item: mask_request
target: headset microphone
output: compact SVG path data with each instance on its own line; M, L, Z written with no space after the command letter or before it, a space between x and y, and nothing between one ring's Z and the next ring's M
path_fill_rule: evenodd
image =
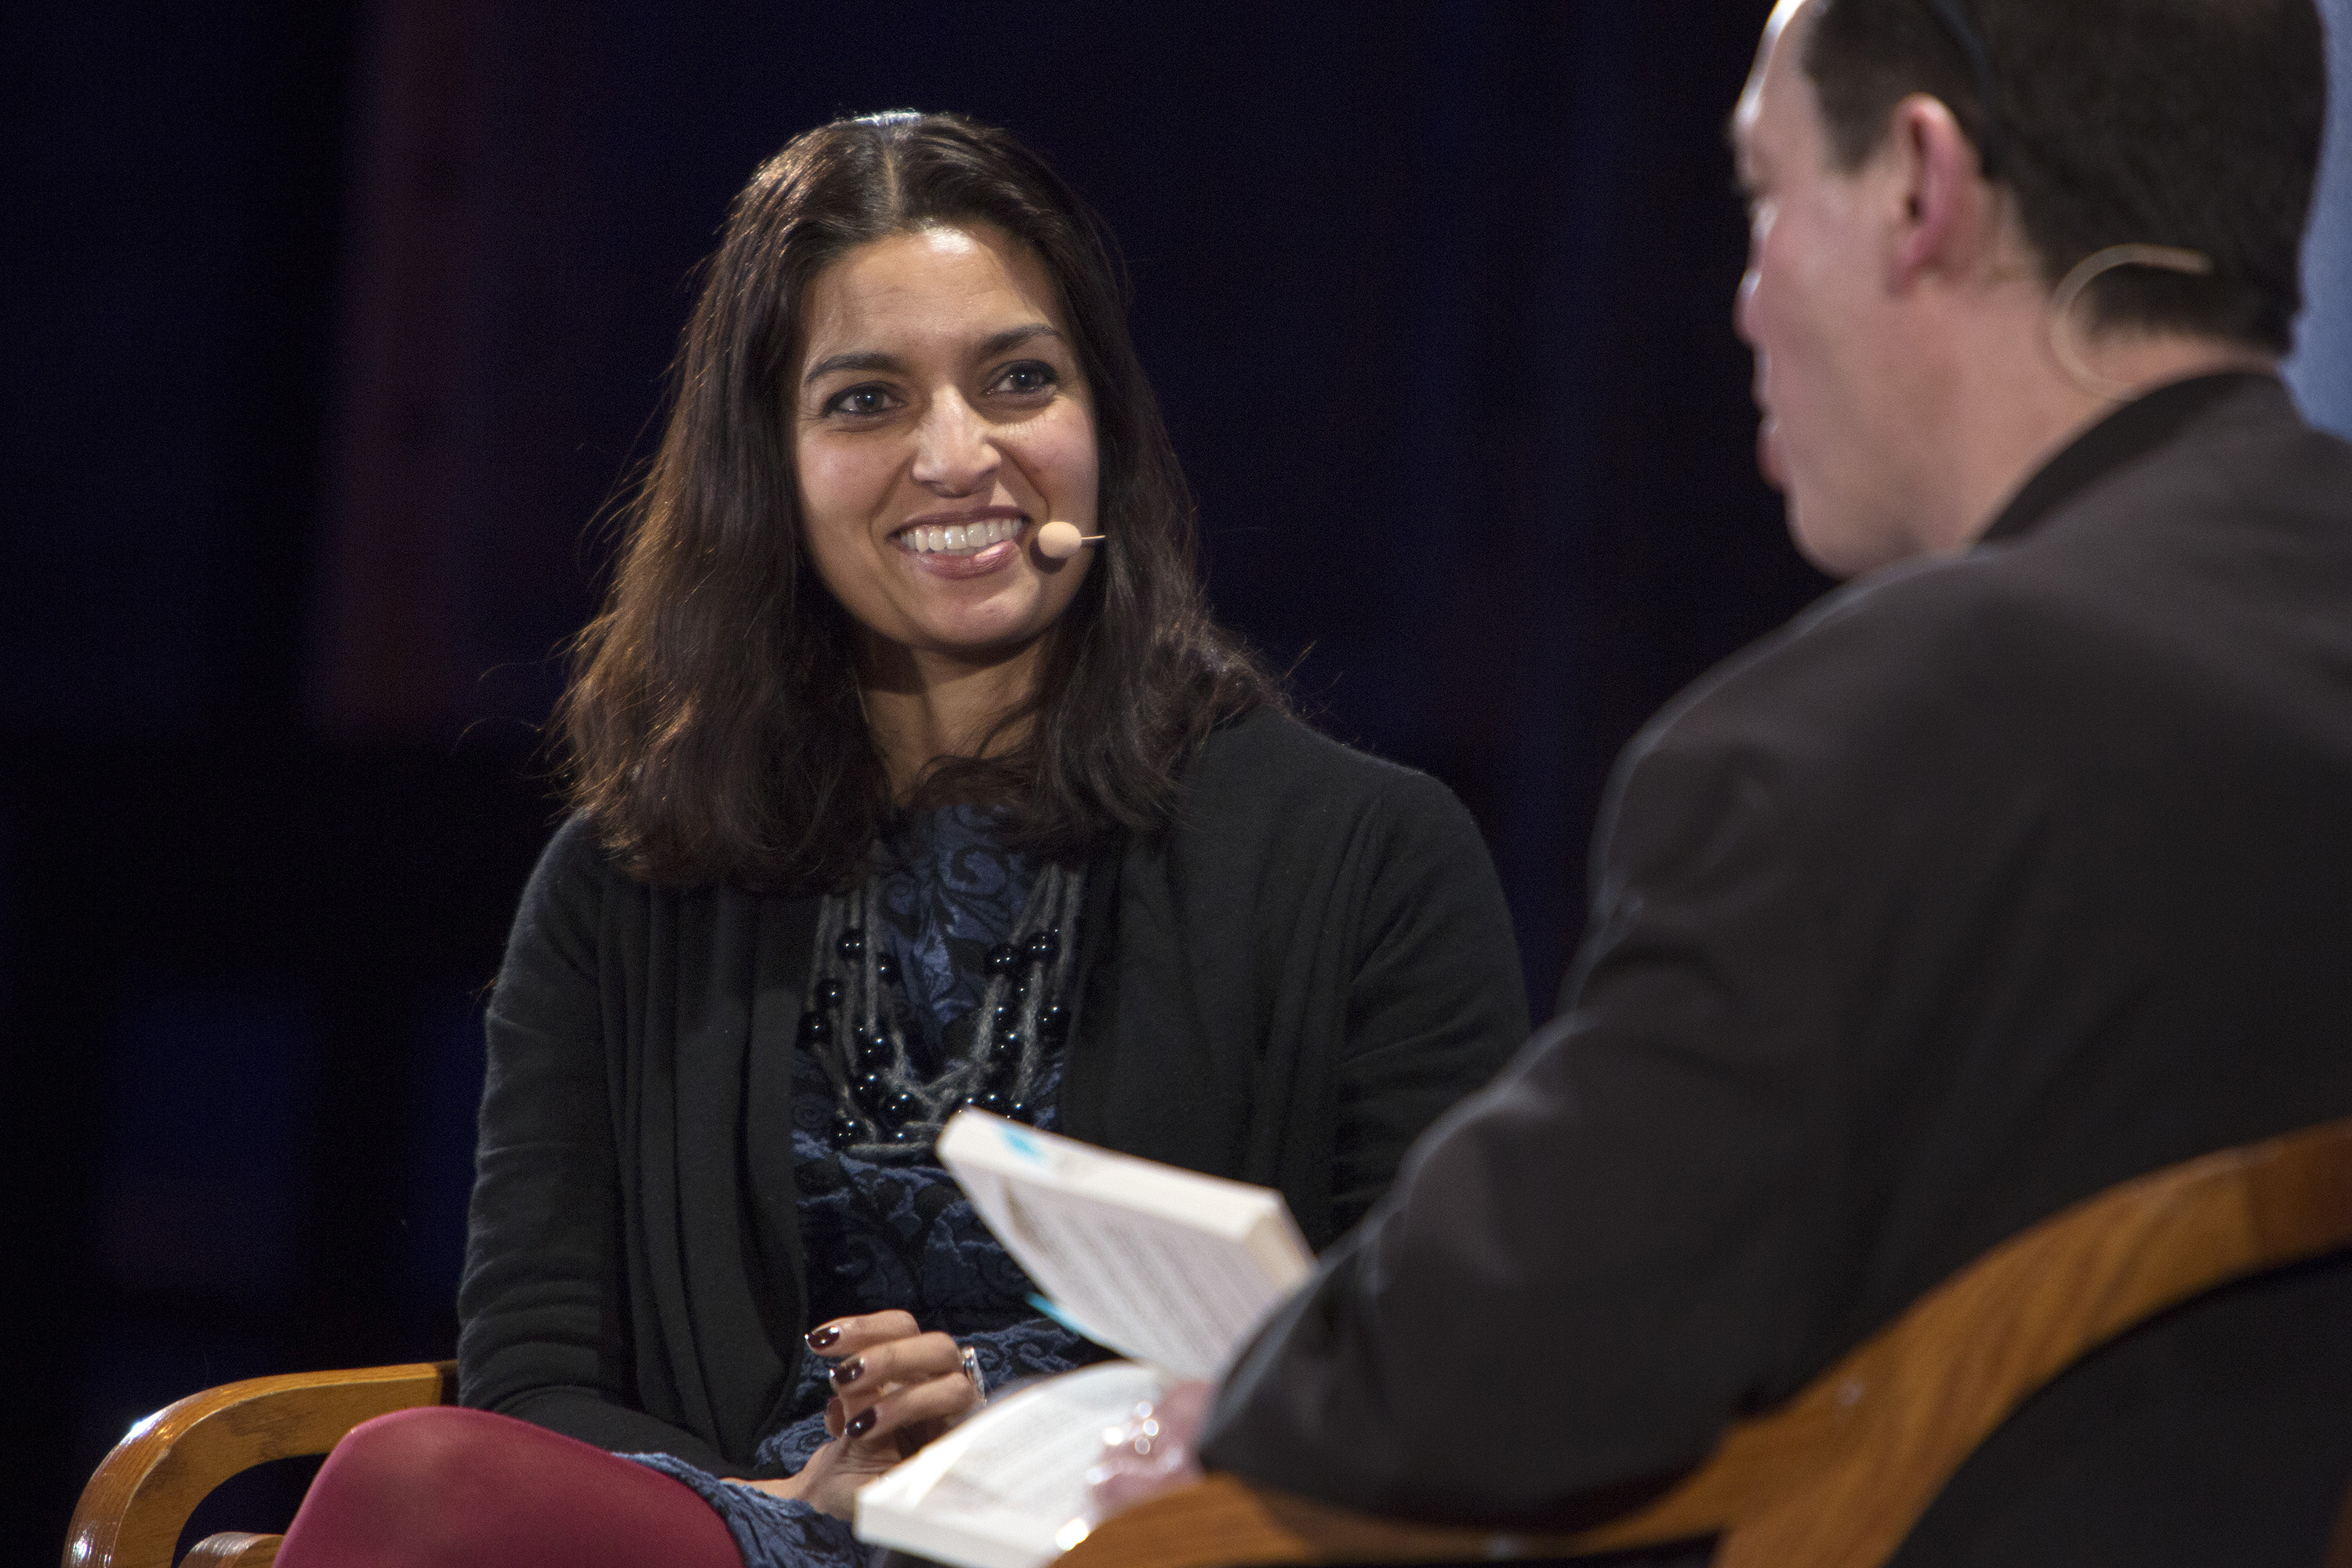
M1040 553L1053 560L1066 560L1075 555L1083 545L1102 542L1104 534L1082 535L1076 526L1064 521L1051 521L1039 527L1034 542Z

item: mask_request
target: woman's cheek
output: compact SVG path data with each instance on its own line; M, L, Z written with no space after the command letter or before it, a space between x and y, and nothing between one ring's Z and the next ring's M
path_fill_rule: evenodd
M1056 515L1076 520L1093 521L1098 504L1099 461L1095 431L1091 420L1081 411L1074 410L1072 418L1055 432L1050 463L1052 503Z
M805 502L812 513L827 516L868 510L873 492L887 474L888 465L876 461L876 455L856 445L816 438L802 441L797 453L799 474Z

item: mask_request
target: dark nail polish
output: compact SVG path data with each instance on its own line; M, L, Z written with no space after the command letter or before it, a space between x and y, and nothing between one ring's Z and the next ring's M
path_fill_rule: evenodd
M840 1331L837 1326L827 1324L812 1330L805 1336L806 1342L812 1350L823 1351L840 1339Z
M874 1410L868 1409L849 1421L845 1429L845 1436L853 1438L863 1436L875 1426L877 1418Z
M856 1382L862 1374L865 1369L865 1363L862 1356L851 1358L833 1369L830 1374L831 1383L837 1388L845 1386Z

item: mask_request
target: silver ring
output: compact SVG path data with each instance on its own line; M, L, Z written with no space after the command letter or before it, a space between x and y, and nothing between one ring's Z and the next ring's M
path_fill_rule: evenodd
M984 1404L987 1398L988 1386L975 1351L970 1346L961 1347L961 1357L963 1373L971 1384L977 1400Z

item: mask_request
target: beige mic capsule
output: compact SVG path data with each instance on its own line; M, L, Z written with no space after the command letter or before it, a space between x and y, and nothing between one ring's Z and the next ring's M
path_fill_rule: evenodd
M1082 535L1076 526L1063 521L1051 521L1041 526L1035 539L1036 549L1044 555L1053 560L1066 560L1075 555L1083 545L1101 542L1105 535Z

